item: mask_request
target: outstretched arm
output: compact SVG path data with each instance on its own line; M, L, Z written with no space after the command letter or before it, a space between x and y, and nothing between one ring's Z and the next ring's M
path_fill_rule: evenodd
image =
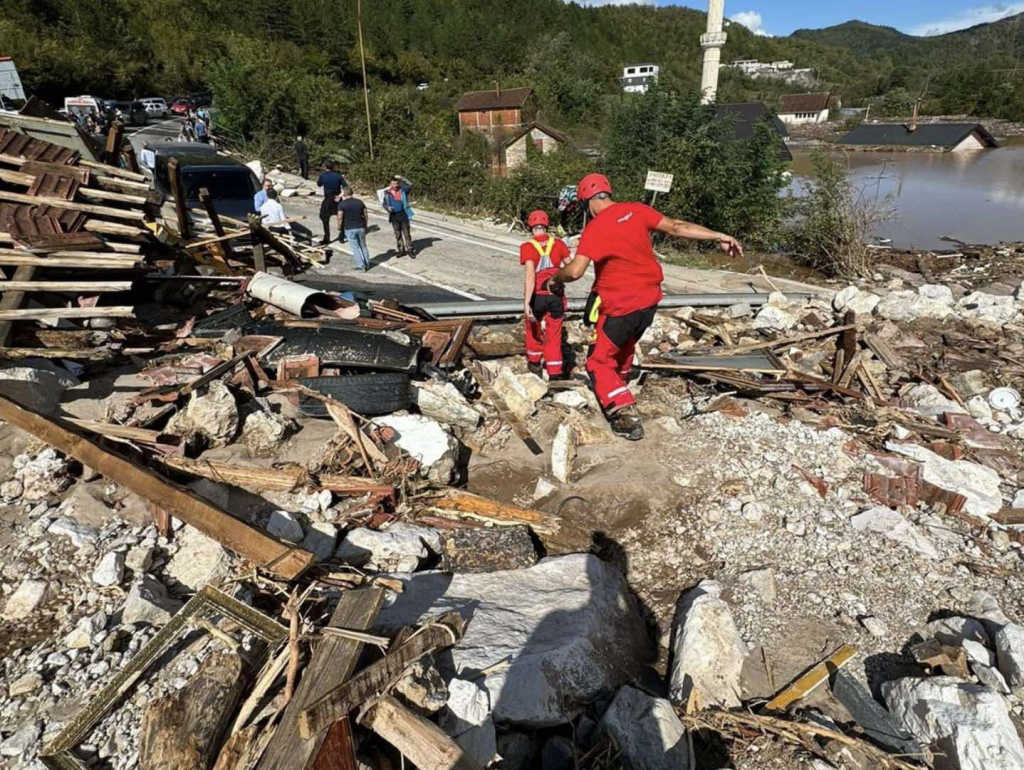
M733 237L684 220L673 219L668 217L662 217L655 229L660 232L676 237L694 240L712 240L717 242L722 250L733 257L743 257L743 246Z
M560 283L566 283L575 281L583 276L591 260L584 255L578 253L572 261L562 267L552 281L557 281Z

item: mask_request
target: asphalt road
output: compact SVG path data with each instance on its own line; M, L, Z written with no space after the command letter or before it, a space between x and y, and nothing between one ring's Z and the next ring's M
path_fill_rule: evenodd
M397 257L394 235L386 217L372 194L362 196L370 213L370 229L367 238L372 268L365 273L355 268L348 244L337 242L336 221L331 222L331 257L327 265L313 269L305 277L308 281L337 287L385 290L403 286L418 287L426 295L447 298L457 295L466 299L514 298L522 296L523 270L519 263L519 246L526 237L524 232L509 233L506 229L483 222L460 219L417 207L412 226L413 243L417 258ZM665 292L677 293L769 291L770 287L761 277L718 270L703 270L664 264ZM319 195L283 198L281 202L289 217L301 217L318 242L322 235L319 213ZM179 119L168 119L130 132L129 137L137 151L146 142L174 140L180 125ZM566 289L572 297L585 297L593 280L589 274ZM797 291L814 290L805 284L776 278L772 282L782 288Z

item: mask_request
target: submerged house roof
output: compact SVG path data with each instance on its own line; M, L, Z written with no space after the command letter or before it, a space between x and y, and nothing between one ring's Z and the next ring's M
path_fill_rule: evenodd
M941 147L951 149L976 132L983 143L989 147L997 147L998 143L985 127L979 123L919 123L915 131L910 131L905 124L861 124L839 140L841 144L868 146L888 146Z
M829 108L832 100L831 94L827 92L817 93L787 94L781 97L781 106L780 113L785 114L818 113Z
M468 92L462 95L456 104L457 112L470 111L510 109L523 108L533 89L526 87L506 89Z
M727 124L731 130L732 138L739 140L749 139L753 137L756 124L761 121L767 119L780 137L778 143L780 155L786 161L792 160L792 155L784 141L788 136L788 130L783 122L761 102L749 103L725 103L716 105L716 115L719 120Z

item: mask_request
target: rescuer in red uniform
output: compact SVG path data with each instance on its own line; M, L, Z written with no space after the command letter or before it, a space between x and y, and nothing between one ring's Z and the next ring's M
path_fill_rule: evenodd
M575 258L549 280L547 288L554 293L562 293L562 284L582 278L590 262L594 262L596 278L594 288L600 302L595 331L596 335L586 363L594 391L615 433L631 440L643 439L643 426L635 407L635 400L626 383L637 342L652 322L662 294L663 272L653 250L650 233L655 231L682 238L716 241L729 256L743 256L742 246L734 237L685 221L668 218L649 206L638 202L614 202L609 180L601 174L588 174L577 185L577 197L586 204L591 217L582 234Z
M527 223L531 230L531 238L520 246L520 260L524 268L524 308L526 351L530 371L539 375L542 370L542 362L551 378L561 377L563 373L562 338L563 321L567 304L564 294L555 295L545 285L571 256L565 242L547 233L549 218L546 212L537 209L528 215Z

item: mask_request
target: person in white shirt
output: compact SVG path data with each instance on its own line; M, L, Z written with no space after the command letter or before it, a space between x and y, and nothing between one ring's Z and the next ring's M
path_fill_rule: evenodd
M283 208L276 198L278 198L277 191L272 187L266 191L267 200L260 207L260 211L262 222L273 231L286 232L290 232L290 228Z

